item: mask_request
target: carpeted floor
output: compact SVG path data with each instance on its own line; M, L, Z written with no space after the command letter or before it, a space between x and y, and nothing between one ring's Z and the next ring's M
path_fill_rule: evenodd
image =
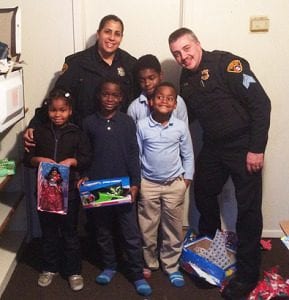
M85 286L82 291L76 292L71 291L66 280L59 275L54 280L50 286L43 288L37 286L38 273L40 265L39 256L40 244L38 240L34 240L25 246L16 268L8 285L0 300L9 300L13 299L30 300L54 300L59 299L64 300L68 299L125 300L144 299L144 297L137 295L134 288L126 279L122 273L117 273L110 285L106 286L100 286L95 283L95 277L100 272L99 268L94 265L98 263L93 261L92 256L88 251L87 239L82 237L83 255L83 276L85 280ZM153 294L146 299L157 300L191 299L198 300L217 300L221 299L218 288L214 287L203 286L195 281L189 276L185 274L186 285L182 288L176 288L171 286L166 276L160 271L155 271L149 281L153 289ZM272 239L272 251L263 251L262 270L267 270L272 267L278 265L280 266L280 274L285 278L289 278L289 250L281 243L280 239Z

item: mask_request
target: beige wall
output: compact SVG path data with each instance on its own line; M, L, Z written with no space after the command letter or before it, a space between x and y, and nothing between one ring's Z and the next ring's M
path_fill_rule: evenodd
M22 58L26 63L24 67L26 106L30 108L25 121L29 121L36 107L40 104L54 78L56 72L60 70L64 57L74 51L74 47L80 50L85 42L95 31L101 17L109 13L117 13L125 22L125 35L122 47L137 57L148 52L156 53L163 62L168 61L169 65L168 70L173 70L172 77L176 77L178 70L175 64L171 69L172 60L167 47L167 34L182 24L192 28L199 37L204 48L208 50L217 49L227 50L245 57L249 60L253 69L265 88L272 101L272 117L269 141L266 154L266 162L264 170L264 236L277 236L281 234L278 224L280 220L289 218L289 207L288 203L289 187L288 181L289 165L289 142L287 129L289 118L287 112L289 108L288 100L289 92L286 68L289 60L289 36L287 32L287 22L289 15L289 2L285 0L222 0L216 1L212 0L202 1L190 0L176 1L172 0L146 1L127 0L120 1L112 0L100 0L96 1L82 0L45 0L37 1L33 0L13 1L0 0L0 7L11 6L15 3L20 5L22 10ZM268 33L250 33L249 28L249 17L257 15L267 15L270 20L270 28ZM4 156L14 144L17 133L22 130L22 125L18 125L1 138L0 155ZM73 11L75 16L73 20Z

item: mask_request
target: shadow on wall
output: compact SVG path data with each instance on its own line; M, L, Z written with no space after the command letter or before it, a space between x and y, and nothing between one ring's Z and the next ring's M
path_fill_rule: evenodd
M176 87L178 91L179 89L179 81L181 70L181 69L175 61L174 59L168 59L166 60L165 60L161 63L162 69L164 76L164 80L173 83Z

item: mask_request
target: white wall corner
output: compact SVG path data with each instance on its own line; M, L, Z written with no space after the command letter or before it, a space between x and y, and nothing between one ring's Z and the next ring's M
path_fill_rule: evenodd
M86 39L86 33L84 21L85 21L85 17L84 2L83 0L72 0L72 9L73 29L73 38L74 52L77 52L82 50L85 49Z
M180 27L186 27L190 28L192 25L194 1L192 0L181 0L180 3Z

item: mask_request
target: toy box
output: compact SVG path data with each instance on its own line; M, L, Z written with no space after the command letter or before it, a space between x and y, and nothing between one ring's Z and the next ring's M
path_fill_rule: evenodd
M132 202L131 197L129 193L130 184L129 177L119 177L115 178L111 178L98 180L85 181L80 187L80 195L83 207L85 209L104 206L117 205L130 203Z
M236 269L235 262L235 251L232 250L226 247L224 251L227 252L222 256L219 252L220 258L220 263L218 265L209 259L202 255L202 251L204 252L209 251L212 245L213 240L207 237L203 237L201 238L185 239L180 261L181 267L191 275L199 277L203 279L209 283L216 286L221 287L223 281L229 277L234 273ZM218 250L214 250L215 252Z
M0 177L2 176L13 175L15 174L16 164L15 166L15 161L11 160L9 160L6 158L4 159L0 159Z

